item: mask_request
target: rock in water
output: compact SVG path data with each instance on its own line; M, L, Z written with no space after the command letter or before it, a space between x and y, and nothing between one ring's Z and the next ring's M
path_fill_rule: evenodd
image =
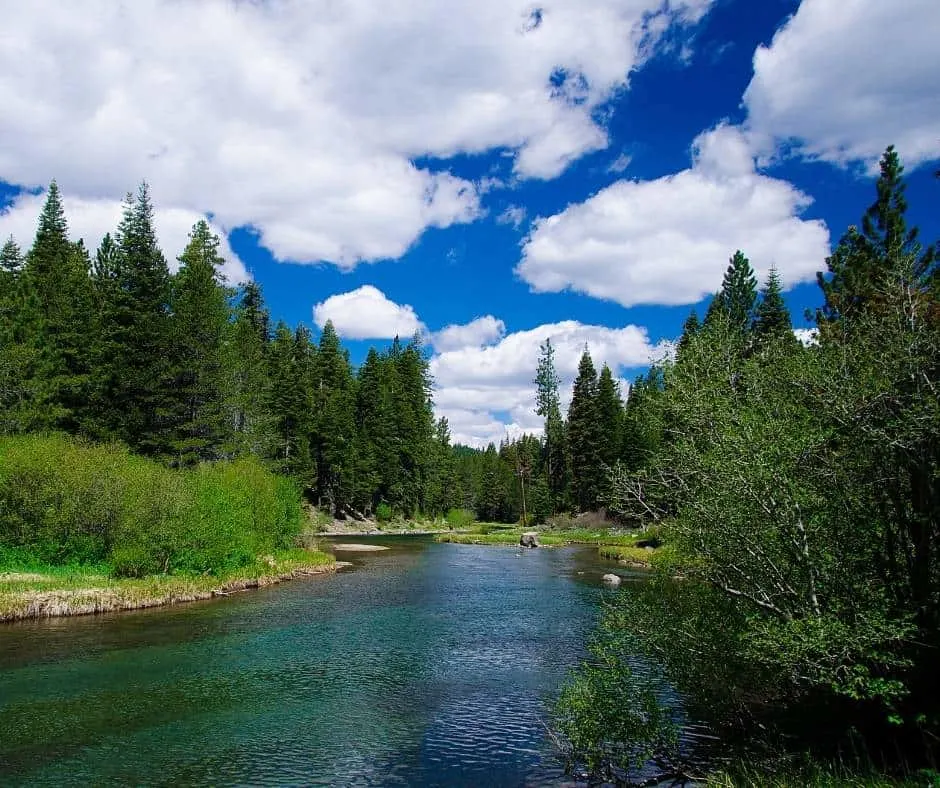
M540 546L537 532L525 532L520 537L520 544L522 547L535 548Z
M603 575L602 579L604 583L615 587L621 585L621 577L615 574L610 573Z

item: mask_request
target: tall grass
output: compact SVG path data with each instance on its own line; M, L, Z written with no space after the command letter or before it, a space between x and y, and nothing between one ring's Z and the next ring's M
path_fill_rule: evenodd
M254 460L201 466L194 470L176 470L134 455L118 445L95 446L60 436L34 436L0 437L0 560L56 565L109 564L116 575L133 577L181 571L218 575L252 564L258 556L291 546L301 527L300 496L291 482L268 472Z

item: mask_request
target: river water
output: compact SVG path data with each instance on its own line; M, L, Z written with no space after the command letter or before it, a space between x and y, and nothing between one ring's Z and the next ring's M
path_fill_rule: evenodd
M589 547L541 550L437 544L425 538L372 539L393 548L384 552L340 555L355 562L351 569L207 602L113 615L27 622L0 626L0 785L198 785L487 786L556 785L565 780L545 729L552 700L570 668L583 656L585 639L596 622L604 590L599 578L613 567Z

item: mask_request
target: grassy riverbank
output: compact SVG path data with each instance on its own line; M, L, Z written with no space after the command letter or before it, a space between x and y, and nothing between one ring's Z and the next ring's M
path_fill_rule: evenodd
M181 470L132 454L119 444L96 445L54 434L0 437L0 621L134 609L195 600L280 581L300 575L332 570L336 562L301 534L302 518L299 489L290 480L274 475L255 460L209 463Z
M219 576L189 573L154 575L137 578L116 578L110 565L53 567L47 566L13 566L0 569L0 623L32 618L78 615L146 608L199 600L265 586L302 576L334 571L337 565L333 556L323 552L298 549L278 552L239 569L227 572Z
M597 545L600 555L605 558L636 566L649 566L659 549L637 546L641 542L651 538L651 532L625 533L610 528L528 529L497 524L482 523L467 531L439 534L436 541L463 544L492 545L518 545L523 533L533 530L538 534L539 543L544 547L555 547L576 544L586 544Z

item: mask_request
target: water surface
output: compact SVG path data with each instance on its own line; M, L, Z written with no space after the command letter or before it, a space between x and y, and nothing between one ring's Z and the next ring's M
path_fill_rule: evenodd
M597 619L601 575L611 567L590 547L540 550L436 544L425 538L376 539L394 549L380 553L342 554L355 568L204 603L113 615L27 622L0 626L0 784L39 785L133 784L138 785L555 785L564 779L545 732L549 706L566 674L583 654L584 641Z

